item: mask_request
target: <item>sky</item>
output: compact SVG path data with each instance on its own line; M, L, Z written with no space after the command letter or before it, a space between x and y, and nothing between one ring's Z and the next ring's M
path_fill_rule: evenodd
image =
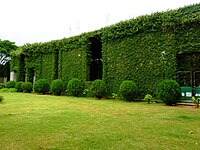
M139 16L149 14L156 12L165 11L171 9L175 9L189 5L193 4L200 3L200 0L133 0L0 0L0 40L9 40L16 43L19 46L23 45L27 43L44 42L50 41L81 34L81 33L91 31L125 20Z

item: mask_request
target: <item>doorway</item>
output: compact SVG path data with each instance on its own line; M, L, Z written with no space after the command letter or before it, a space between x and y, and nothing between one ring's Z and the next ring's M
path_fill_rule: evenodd
M182 86L187 86L196 87L200 87L200 53L185 53L183 54L177 54L177 80L181 87Z
M89 76L88 74L89 80L89 81L93 81L97 79L102 79L102 73L103 69L102 62L102 47L101 38L98 36L93 36L95 37L90 37L89 40L89 51L88 60L91 60L89 61L88 62L88 70Z

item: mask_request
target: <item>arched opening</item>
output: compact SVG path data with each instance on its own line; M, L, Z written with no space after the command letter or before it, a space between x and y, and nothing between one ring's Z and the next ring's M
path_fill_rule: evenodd
M27 77L27 81L33 83L35 82L35 72L34 68L28 68L28 70L27 74L28 72Z

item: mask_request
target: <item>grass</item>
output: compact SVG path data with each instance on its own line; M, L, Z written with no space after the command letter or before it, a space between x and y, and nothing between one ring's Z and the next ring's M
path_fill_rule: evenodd
M199 149L200 141L200 109L197 109L191 106L190 107L176 106L170 107L163 104L131 103L115 100L97 100L89 98L80 98L61 96L62 97L55 96L18 93L12 92L14 93L0 93L0 95L4 96L4 102L0 104L0 150L17 150L30 149L35 150L39 149L58 150L77 150L81 149L86 150L98 149L102 150L106 149L123 150L133 149L164 150L168 149L173 150L178 150Z

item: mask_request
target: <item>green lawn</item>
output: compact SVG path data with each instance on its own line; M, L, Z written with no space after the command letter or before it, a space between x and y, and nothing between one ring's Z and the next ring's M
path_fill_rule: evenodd
M161 104L133 103L116 100L97 100L90 98L78 98L62 96L60 97L43 95L16 93L0 93L5 98L4 103L0 103L0 150L19 150L28 149L39 150L43 149L54 150L66 150L64 149L75 150L83 149L85 150L96 149L105 150L109 149L120 150L136 149L153 150L185 150L191 150L200 149L200 110L191 106L187 107L174 106L172 107Z

